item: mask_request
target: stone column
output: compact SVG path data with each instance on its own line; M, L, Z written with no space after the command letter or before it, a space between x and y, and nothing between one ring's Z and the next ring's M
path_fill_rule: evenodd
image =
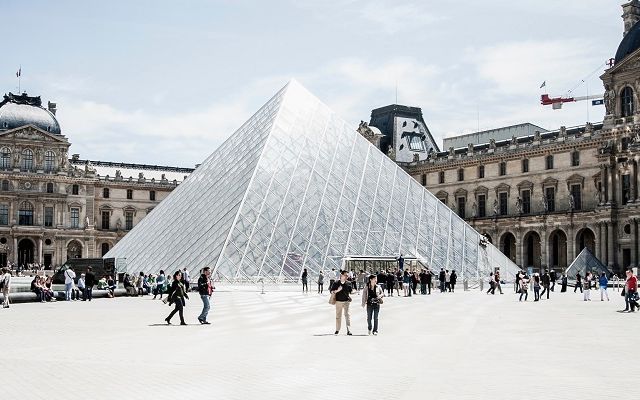
M615 225L613 221L607 223L607 259L607 263L610 268L613 268L615 264L615 256L614 239L614 235Z
M599 259L603 264L607 264L607 225L604 221L600 223L601 227L601 235L600 239L601 249L601 253Z
M17 265L18 261L18 244L17 237L14 236L13 241L13 251L14 261Z
M599 259L601 259L601 242L600 244L602 233L602 228L600 223L599 222L595 224L596 229L595 230L595 236L596 234L595 241L594 245L595 247L595 256Z
M518 230L516 230L516 234L518 235L516 239L516 264L521 268L525 267L524 266L523 253L523 248L524 244L522 236L522 232Z
M601 189L600 187L602 197L600 200L600 204L606 204L608 200L607 187L607 181L606 166L602 165L600 165L600 175Z
M567 247L567 268L575 258L576 257L575 250L575 242L574 231L573 227L568 228Z
M43 263L43 239L40 237L38 240L38 263L41 264Z
M616 188L617 190L616 183L615 179L616 177L616 171L610 166L608 166L608 190L609 196L608 203L611 204L615 204L616 202Z
M635 194L636 201L640 201L640 171L638 167L640 162L640 157L636 156L635 160L636 166L635 170L636 174L635 178L636 196Z
M545 228L541 233L540 238L540 249L541 259L540 268L543 270L547 268L549 260L548 261L547 237L547 233Z
M631 219L632 240L630 248L631 256L630 263L631 261L631 267L636 267L638 266L637 261L637 254L638 232L638 224L637 226L638 220L636 219Z
M629 202L635 202L636 196L636 175L637 167L635 161L631 160L631 172L629 182L630 180L630 189Z

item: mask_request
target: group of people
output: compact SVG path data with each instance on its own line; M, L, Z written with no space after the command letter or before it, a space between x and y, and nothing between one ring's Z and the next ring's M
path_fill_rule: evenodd
M136 275L125 274L122 282L128 296L135 296L154 295L153 300L159 295L161 300L163 295L172 286L172 278L166 276L164 270L160 270L158 274L145 274L143 271ZM186 268L181 271L181 281L187 292L191 289L189 273Z
M400 291L401 289L404 297L409 297L416 294L419 286L421 295L430 295L433 286L434 274L430 269L422 269L418 271L411 271L399 269L395 270L390 269L386 271L379 271L375 273L377 283L388 296L394 296L394 289L398 297L401 296ZM457 281L457 275L454 269L453 271L442 269L437 276L439 290L443 293L448 292L454 292ZM363 269L357 273L350 271L346 271L347 279L353 290L359 292L368 286L369 276ZM333 269L329 273L329 287L331 288L336 281L340 280L343 271ZM322 294L324 289L325 274L320 270L317 281L318 287L317 293ZM306 268L302 271L301 280L303 287L303 293L308 292L308 272Z
M93 290L94 286L98 285L100 289L107 289L109 297L114 297L116 285L114 277L102 278L99 282L91 267L89 267L86 273L81 273L78 278L72 268L67 268L63 273L65 280L65 300L70 301L74 300L91 301L93 298ZM34 284L32 281L32 291L34 291Z
M341 330L343 314L344 315L347 335L351 336L350 302L352 301L351 294L354 290L352 283L348 278L350 272L342 270L339 274L339 278L331 283L330 288L331 297L329 302L335 305L336 321L336 329L334 333L337 336ZM373 274L367 277L365 286L361 288L362 290L361 304L363 308L366 308L367 318L368 334L378 335L378 321L381 303L383 305L384 292L377 282L377 276Z
M171 325L171 320L176 313L179 313L180 325L187 325L184 319L184 308L189 297L189 282L184 278L189 276L186 268L182 270L178 270L173 274L171 282L168 286L167 296L164 302L170 305L174 305L174 308L165 320L168 325ZM198 283L197 289L203 304L203 310L197 318L200 324L207 325L211 324L207 320L208 314L210 310L210 299L215 288L211 278L211 271L209 267L202 268ZM161 270L159 276L164 277L164 271ZM162 298L162 292L160 292L160 298Z

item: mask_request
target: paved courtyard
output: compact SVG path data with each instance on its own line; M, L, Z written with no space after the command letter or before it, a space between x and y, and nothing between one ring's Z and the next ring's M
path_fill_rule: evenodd
M72 302L15 304L10 310L0 310L0 340L2 344L2 366L0 378L3 399L174 399L178 398L253 399L500 399L571 399L621 398L637 368L637 338L640 315L615 312L624 307L623 297L612 291L610 302L601 302L595 292L591 302L584 302L579 294L554 292L550 301L519 303L512 291L502 295L488 296L478 291L387 299L380 314L380 336L367 336L365 315L357 297L352 306L352 336L334 336L334 313L325 296L287 291L261 293L221 287L215 294L210 326L200 326L195 319L202 303L194 294L186 309L189 326L165 326L163 320L170 308L150 298L97 299L90 303Z

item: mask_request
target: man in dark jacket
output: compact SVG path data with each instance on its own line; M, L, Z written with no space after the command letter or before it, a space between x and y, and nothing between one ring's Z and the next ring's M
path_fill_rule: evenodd
M550 273L551 285L550 291L554 291L555 285L558 278L557 275L556 271L552 269Z
M210 309L210 299L212 294L213 286L210 277L211 272L209 267L202 268L202 273L198 281L198 291L202 300L203 304L203 309L201 313L198 318L198 321L202 324L210 324L207 320L208 313Z
M540 295L540 299L546 292L547 299L549 299L550 283L551 279L548 270L545 270L545 271L541 278L543 289L542 293Z
M428 269L427 268L426 274L427 292L430 296L431 292L432 280L433 276L432 272Z
M96 283L96 277L94 273L93 272L91 267L88 267L85 277L85 288L87 300L90 301L92 300L92 291L93 287Z
M420 282L420 291L422 295L426 295L427 293L427 274L425 270L423 269L420 274L419 276Z
M453 270L450 276L450 291L453 292L454 292L456 283L457 281L457 275L455 271L456 270Z
M445 287L446 273L444 269L442 268L439 274L439 278L440 288L441 292L445 292Z
M388 294L388 296L393 296L393 291L395 284L396 278L392 271L390 270L389 270L386 277L386 286Z

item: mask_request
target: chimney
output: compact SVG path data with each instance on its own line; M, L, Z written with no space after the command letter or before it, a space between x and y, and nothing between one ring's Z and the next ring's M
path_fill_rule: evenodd
M632 0L622 5L623 11L622 17L624 22L624 37L631 29L640 19L640 0Z
M56 115L57 108L57 104L49 101L48 104L48 110L54 115Z

